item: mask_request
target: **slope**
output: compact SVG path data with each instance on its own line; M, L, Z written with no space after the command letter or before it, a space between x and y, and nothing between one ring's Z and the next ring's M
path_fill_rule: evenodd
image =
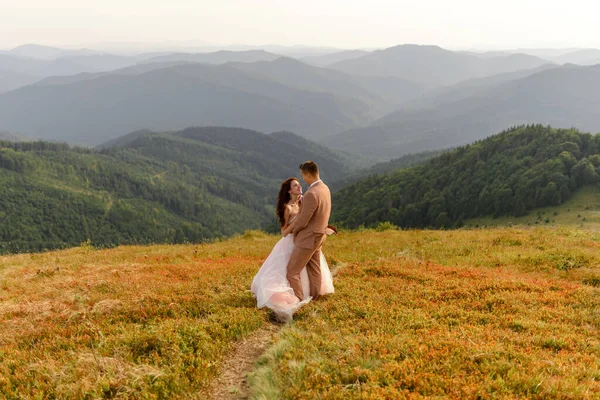
M572 193L584 186L600 182L598 171L600 164L600 135L593 136L573 130L557 130L537 125L516 128L443 154L419 166L370 177L347 187L334 195L334 219L345 226L373 225L386 220L403 227L450 227L461 226L465 219L492 215L497 216L509 215L522 216L537 208L562 204L570 198Z
M262 131L288 130L310 137L321 137L353 127L361 117L357 112L356 101L349 103L329 93L306 90L285 85L269 78L261 78L229 66L213 66L198 64L190 64L155 70L135 75L109 75L62 85L33 85L0 95L0 120L4 129L50 140L61 140L76 143L96 145L138 129L171 130L196 125L220 125L245 127ZM369 110L365 104L362 109Z
M165 242L170 243L197 242L271 224L274 220L273 208L280 182L290 176L297 175L297 165L309 158L322 164L324 179L334 179L346 173L351 161L316 144L306 144L305 140L290 133L269 135L242 129L214 128L193 128L171 133L134 133L119 146L97 151L69 147L63 144L40 142L0 143L0 187L4 194L0 202L0 252L34 251L74 246L89 240L94 246L112 246L120 244Z

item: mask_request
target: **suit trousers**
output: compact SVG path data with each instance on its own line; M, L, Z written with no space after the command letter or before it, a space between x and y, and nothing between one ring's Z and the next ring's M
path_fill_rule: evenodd
M316 234L313 248L307 248L295 247L288 262L287 273L287 279L296 296L303 301L303 291L300 276L302 269L306 267L309 279L310 295L314 298L320 297L321 281L321 272L320 259L322 246L327 236L323 234Z

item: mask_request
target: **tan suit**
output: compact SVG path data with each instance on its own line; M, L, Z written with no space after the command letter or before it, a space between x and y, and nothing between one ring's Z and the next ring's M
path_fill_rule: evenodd
M326 238L326 232L331 210L331 197L329 188L322 182L317 182L303 195L302 208L295 222L292 232L295 236L294 241L295 246L287 266L287 278L297 297L302 300L303 294L300 276L302 269L306 266L310 284L310 295L317 298L320 294L321 280L320 260L321 248Z

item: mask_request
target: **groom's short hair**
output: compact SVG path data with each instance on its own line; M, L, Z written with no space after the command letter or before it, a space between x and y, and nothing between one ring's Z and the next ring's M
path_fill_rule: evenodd
M319 175L319 169L316 163L312 161L307 161L301 164L300 163L299 169L300 169L302 173L312 176L316 176Z

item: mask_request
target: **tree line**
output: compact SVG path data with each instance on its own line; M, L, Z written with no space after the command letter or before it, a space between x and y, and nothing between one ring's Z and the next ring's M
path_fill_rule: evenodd
M490 137L445 153L415 167L369 177L345 188L334 195L333 220L346 227L372 226L385 221L406 228L418 227L447 228L460 227L465 219L490 215L497 216L508 215L521 216L538 207L558 205L569 199L573 192L585 185L600 182L600 135L593 135L572 129L554 129L539 124L515 127Z

